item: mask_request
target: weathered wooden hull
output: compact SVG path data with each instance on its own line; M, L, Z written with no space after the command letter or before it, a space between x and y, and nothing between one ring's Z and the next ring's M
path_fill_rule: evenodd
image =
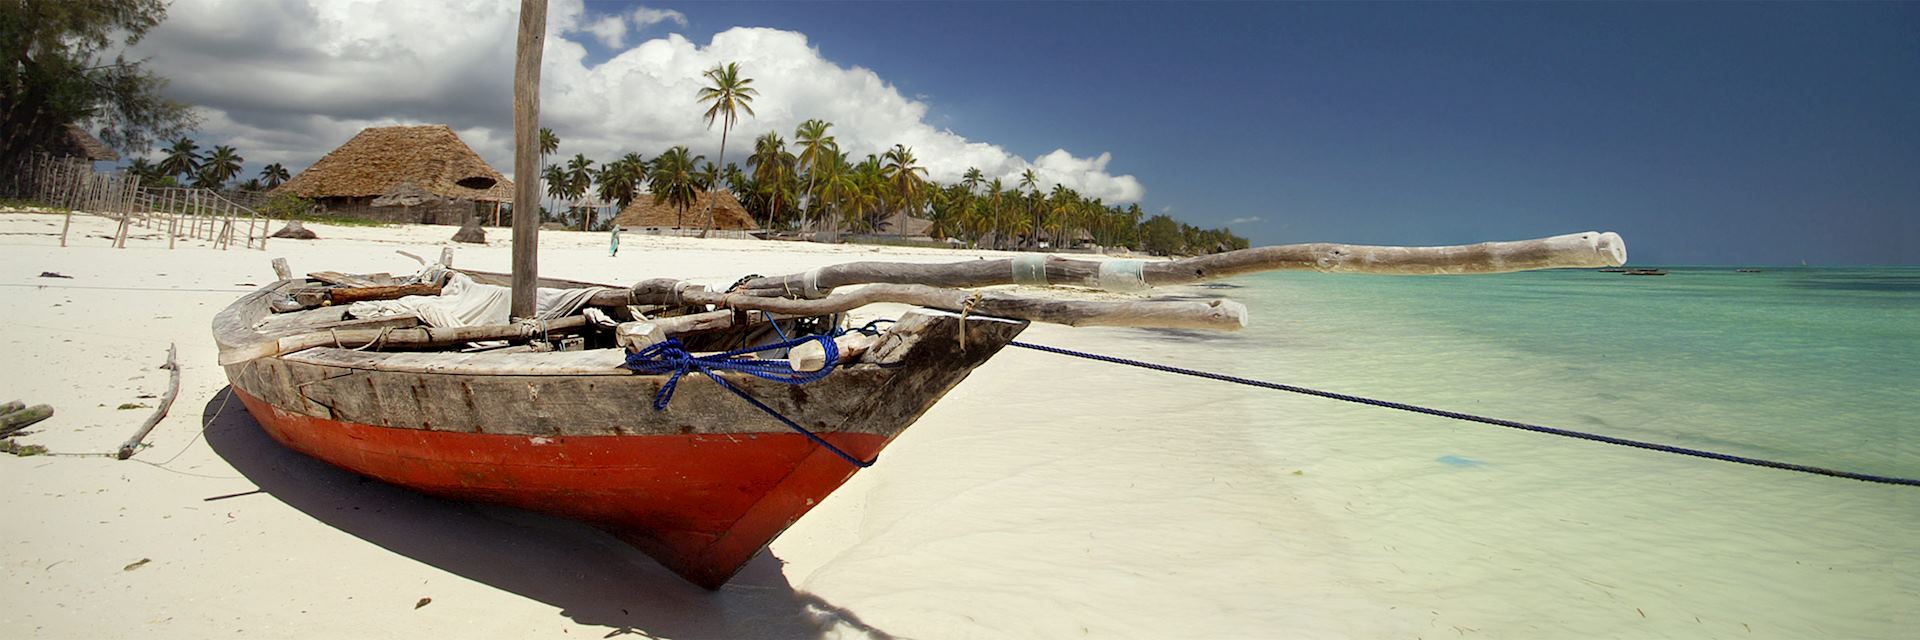
M682 380L667 411L655 411L650 404L667 377L618 370L619 353L493 354L378 353L319 348L227 365L229 381L251 414L274 439L295 450L366 476L440 496L508 505L593 523L641 549L691 582L717 589L762 548L852 476L858 468L697 374ZM870 460L945 393L1026 326L1021 322L931 312L903 317L901 339L878 352L886 364L850 364L820 382L792 387L727 372L727 380L855 457ZM251 329L263 316L254 310L271 286L223 311L215 329L223 349L271 336ZM963 329L969 335L964 349L956 340Z
M345 422L287 412L241 391L236 394L269 435L287 447L357 473L438 496L508 505L593 523L638 547L690 581L708 588L718 588L765 545L852 476L856 468L795 433L762 433L746 435L569 436L541 437L422 431ZM851 454L871 459L887 442L878 435L839 433L823 436Z

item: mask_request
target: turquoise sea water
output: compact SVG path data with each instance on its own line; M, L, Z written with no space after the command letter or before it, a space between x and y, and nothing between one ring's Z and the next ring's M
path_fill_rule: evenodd
M1254 414L1293 405L1326 417L1311 425L1252 419L1248 437L1270 455L1305 467L1317 479L1300 490L1326 519L1327 544L1339 550L1356 543L1393 551L1353 555L1344 570L1379 583L1369 597L1425 607L1453 606L1467 629L1490 627L1505 637L1735 637L1758 625L1761 637L1910 637L1920 620L1920 491L1732 465L1363 407L1331 409L1320 399L1247 398ZM1920 268L1772 268L1745 274L1730 268L1673 267L1661 278L1592 271L1537 272L1484 277L1391 277L1280 273L1242 279L1217 292L1247 303L1257 321L1246 332L1192 347L1237 373L1325 389L1628 438L1877 474L1920 477Z
M1032 636L1389 638L1911 638L1920 627L1920 488L1879 485L1651 452L1009 349L955 391L887 453L889 467L860 498L864 515L861 539L806 584L883 627L932 619L990 636L1014 628ZM1661 278L1572 270L1454 278L1273 273L1161 293L1171 297L1227 297L1248 305L1253 324L1232 334L1035 326L1023 340L1594 433L1878 474L1920 476L1920 269L1672 268ZM876 574L924 578L874 584Z
M1874 473L1920 477L1920 268L1771 268L1755 274L1715 267L1670 267L1668 276L1638 277L1592 271L1558 271L1455 278L1344 276L1286 273L1247 278L1229 296L1246 302L1260 320L1238 339L1243 343L1284 343L1309 338L1325 342L1311 347L1368 363L1361 367L1274 371L1297 382L1612 435ZM1393 353L1370 353L1370 343Z

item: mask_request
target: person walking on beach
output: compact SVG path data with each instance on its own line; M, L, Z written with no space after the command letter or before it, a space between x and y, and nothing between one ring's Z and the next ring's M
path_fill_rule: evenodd
M618 224L611 227L610 253L610 257L617 256L619 244L621 228Z

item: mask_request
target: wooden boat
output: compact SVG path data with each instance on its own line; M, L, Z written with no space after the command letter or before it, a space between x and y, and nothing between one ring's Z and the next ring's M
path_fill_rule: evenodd
M1663 276L1668 274L1665 270L1649 268L1637 268L1623 271L1624 275L1631 276Z
M682 380L666 411L651 406L669 376L624 370L625 349L536 352L516 347L479 352L373 351L327 346L226 365L234 394L275 441L364 476L450 498L505 504L593 523L645 551L693 583L716 589L766 544L853 475L858 467L707 380ZM924 310L902 316L860 360L842 365L828 381L792 387L730 370L717 375L861 462L871 460L941 396L1020 333L1026 321ZM318 282L288 278L240 298L216 317L213 331L224 357L295 335L403 329L417 323L412 317L342 320L343 307L327 306L282 315L270 312L270 303ZM707 336L715 349L750 332L732 331ZM547 287L583 284L548 280ZM482 281L505 279L481 273Z

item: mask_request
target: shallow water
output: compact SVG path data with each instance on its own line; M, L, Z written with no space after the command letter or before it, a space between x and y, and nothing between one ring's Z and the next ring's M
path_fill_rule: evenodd
M1920 618L1920 491L1634 450L1009 349L954 393L849 488L863 511L858 539L804 584L882 630L920 637L1029 636L1214 637L1910 637ZM1030 341L1609 435L1880 474L1920 477L1920 269L1769 269L1761 273L1678 267L1662 278L1579 271L1443 278L1268 274L1178 294L1230 297L1248 304L1255 324L1237 335L1035 327Z

